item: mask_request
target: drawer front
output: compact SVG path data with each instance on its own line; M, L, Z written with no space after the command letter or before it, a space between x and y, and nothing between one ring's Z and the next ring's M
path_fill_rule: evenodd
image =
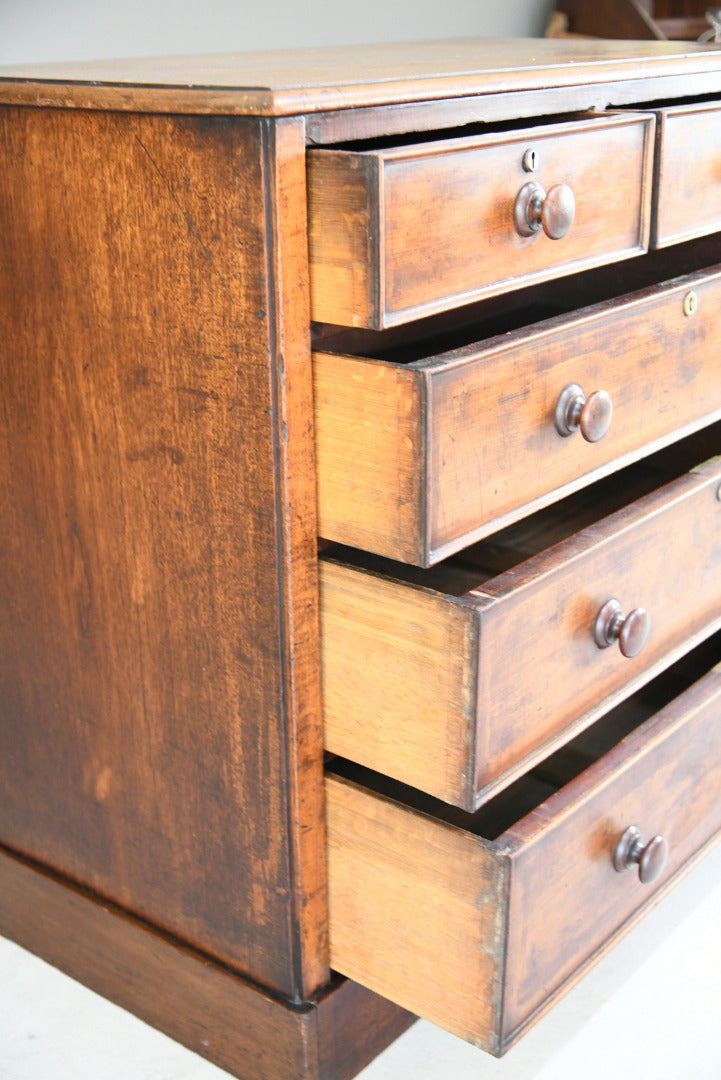
M706 104L667 109L659 114L656 191L652 242L654 247L662 247L697 236L721 230L721 109L721 105Z
M308 153L310 274L312 318L316 321L379 329L545 279L637 254L647 249L650 210L653 116L611 116L540 128L397 148L361 151L315 150ZM520 191L535 183L544 224L530 236L519 233L517 203ZM570 226L569 190L576 205ZM552 240L545 232L561 233L565 234Z
M488 1050L501 1054L526 1025L650 903L721 827L721 675L716 669L492 843L470 833L468 826L446 823L335 776L327 779L330 933L331 966L344 974ZM669 845L668 863L655 884L641 884L636 868L620 873L613 868L613 854L619 839L629 825L639 826L645 841L660 833Z
M415 581L454 588L455 595L333 562L321 563L321 612L325 740L328 750L470 810L588 723L710 633L721 619L721 459L716 459L473 589L470 574L461 577L463 592L445 582L451 570L414 571ZM619 645L600 649L593 636L597 617L610 599L618 599L624 614L642 607L650 614L651 632L638 655L622 656Z
M411 365L316 352L314 366L320 532L325 538L426 567L531 511L720 416L721 351L718 312L721 305L721 271L701 273L471 346ZM557 407L571 384L590 402L572 435L558 433ZM594 430L592 408L601 391L610 397L612 416L605 436Z

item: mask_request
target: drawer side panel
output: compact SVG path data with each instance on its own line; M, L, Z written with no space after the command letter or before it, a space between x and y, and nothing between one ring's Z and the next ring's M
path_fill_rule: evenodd
M490 1051L497 1050L507 886L506 863L480 842L458 829L440 827L437 823L336 777L326 778L328 833L331 966L403 1006Z
M420 375L410 370L378 362L318 352L313 357L319 521L320 536L415 563L424 561L425 456L424 397Z
M472 611L425 590L416 589L323 560L320 565L322 678L325 745L329 751L419 786L425 777L448 801L463 802L469 797L476 694L477 622Z

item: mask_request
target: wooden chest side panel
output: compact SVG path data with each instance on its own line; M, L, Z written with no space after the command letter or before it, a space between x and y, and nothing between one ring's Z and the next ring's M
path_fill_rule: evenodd
M5 108L0 118L0 308L2 384L0 435L0 553L0 839L285 994L296 994L302 981L294 949L292 861L288 846L286 628L281 626L280 601L283 493L278 481L280 433L266 242L261 125L237 119L153 117ZM312 494L297 492L296 511L313 525Z

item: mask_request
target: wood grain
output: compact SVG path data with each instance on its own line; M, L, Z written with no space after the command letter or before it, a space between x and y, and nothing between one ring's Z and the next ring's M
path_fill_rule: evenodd
M423 564L426 558L424 548L428 442L424 423L428 410L425 384L413 369L365 359L315 352L313 358L319 533L323 537L393 557Z
M312 315L316 321L379 329L538 281L640 253L647 247L650 215L653 121L650 116L627 114L501 134L483 135L383 149L309 152L309 229ZM548 190L559 183L572 187L576 201L575 217L568 234L558 241L549 240L542 231L529 238L518 235L514 225L514 206L518 192L531 178ZM529 146L535 148L541 164L532 177L524 170L523 157ZM341 214L337 208L358 202L361 177L365 183L365 198L356 211ZM379 240L368 250L368 221L378 222ZM325 164L325 154L332 154L333 169Z
M472 1042L500 1055L550 999L556 999L659 895L720 830L721 818L717 795L721 774L721 731L717 722L721 691L721 672L714 670L493 842L337 776L327 777L332 965ZM626 826L639 821L649 836L661 831L670 841L669 865L655 884L642 887L635 872L619 875L612 867L613 848Z
M656 164L656 200L652 240L653 246L662 247L721 229L721 211L716 197L721 173L721 111L717 105L711 104L682 106L660 112Z
M688 474L493 578L468 570L450 593L446 570L409 573L406 584L399 564L385 564L386 576L329 561L321 566L321 611L325 734L327 749L470 810L665 667L719 624L721 546L718 531L721 504L715 496L721 479L721 463L717 459L698 472ZM635 659L625 659L615 647L600 651L592 638L597 611L614 596L627 610L644 605L651 614L652 634L645 648ZM667 572L670 551L695 553L693 558L675 558L673 575Z
M291 998L325 983L324 887L315 602L312 448L304 409L310 390L307 302L302 216L291 224L303 197L302 136L280 136L277 173L269 175L270 150L259 122L237 119L156 117L3 107L0 139L5 163L0 179L2 382L0 646L0 826L1 840ZM273 291L269 278L287 258L288 280ZM283 404L291 382L296 404ZM267 264L267 227L274 234Z
M294 933L295 962L301 977L301 994L308 996L328 981L328 958L324 810L321 777L323 752L320 672L317 555L317 525L315 513L316 471L313 434L308 419L313 410L307 247L304 125L295 119L264 123L264 163L268 211L269 321L272 349L270 371L273 382L277 484L276 495L279 553L278 582L286 721L285 746L288 792L288 834L292 906L290 918Z
M325 746L330 751L399 778L433 791L453 802L472 780L467 770L474 738L476 707L476 660L479 650L477 613L447 602L444 597L325 560L320 565L321 599L321 636Z
M495 1050L502 1003L501 973L504 943L504 907L507 902L508 863L468 834L448 828L336 777L327 777L331 954L333 966L405 1007L488 1049Z
M718 793L721 782L721 728L717 722L721 705L721 670L717 668L569 785L498 841L514 850L509 921L506 1010L504 1041L512 1041L515 1030L542 1004L548 993L569 978L581 960L593 955L655 888L662 887L721 827ZM669 843L669 861L657 884L642 886L634 869L618 875L610 858L618 839L630 824L637 824L647 840L660 833Z
M349 1080L416 1018L358 985L338 978L314 1001L298 1005L272 997L215 962L184 947L180 942L3 849L0 853L0 931L117 1004L130 1011L241 1080Z
M408 363L314 352L314 370L320 530L323 537L425 567L548 503L719 417L717 389L721 376L716 313L721 293L721 271L698 273L444 353ZM554 421L555 406L565 386L578 383L587 394L601 388L610 394L614 409L610 430L601 441L590 445L577 433L568 439L558 435ZM699 303L692 318L684 314L684 298L693 290Z
M511 90L524 93L549 87L580 87L587 84L709 74L718 88L718 56L711 47L689 43L623 42L461 38L446 40L231 53L18 65L0 69L0 102L119 111L186 112L257 115L285 115L379 105L389 105Z

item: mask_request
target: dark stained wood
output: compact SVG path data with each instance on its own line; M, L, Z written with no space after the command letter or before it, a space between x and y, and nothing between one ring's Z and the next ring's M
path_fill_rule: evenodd
M719 539L721 459L717 458L574 533L573 517L566 524L566 539L531 556L512 547L505 554L507 568L483 569L483 546L477 554L478 567L462 563L422 571L362 556L328 559L321 563L321 610L325 739L327 749L470 811L691 648L719 626L721 547ZM626 611L643 606L650 612L652 631L645 648L633 659L622 657L618 648L598 649L592 632L598 611L611 599L617 597ZM498 546L492 539L488 545L494 565ZM673 573L669 572L670 551L676 552Z
M260 122L239 119L156 117L4 107L0 119L0 143L5 163L0 179L2 378L0 701L0 839L289 997L311 992L325 981L323 835L315 630L312 461L307 425L297 414L308 401L310 366L307 337L297 326L307 315L307 281L293 272L302 255L303 221L292 224L300 179L298 132L283 136L278 172L271 177ZM288 283L270 286L287 245ZM299 403L285 411L284 399L289 382Z
M322 995L317 1001L319 1024L319 1068L321 1080L349 1080L368 1064L391 1042L416 1021L417 1017L357 984L343 979L340 986L333 986L330 993Z
M277 478L276 500L279 535L278 597L281 618L282 678L286 696L287 724L284 741L288 782L288 830L293 923L298 929L294 962L302 976L300 985L305 996L326 983L328 975L327 909L323 791L319 778L322 768L322 725L319 650L316 496L316 473L313 432L308 419L313 413L307 244L305 166L305 135L302 120L266 122L264 165L268 197L269 325L271 329L271 368Z
M540 507L721 415L718 394L721 363L717 342L721 274L718 268L525 327L443 353L407 362L379 349L379 359L315 352L314 365L320 532L325 538L419 565L430 565ZM601 388L610 394L614 410L609 433L598 443L584 442L580 433L561 438L554 425L555 406L565 386L578 383L588 395ZM684 313L684 298L693 290L698 306L692 318Z
M568 28L571 33L605 38L639 40L664 40L664 36L658 29L643 0L604 0L603 5L591 3L586 0L557 0L556 9L569 16Z
M423 806L409 806L337 775L327 777L332 965L475 1044L499 1054L639 917L718 835L720 827L721 729L717 721L721 691L721 672L717 667L643 724L575 779L554 793L540 796L540 805L499 835L487 836L477 818L444 813L444 821ZM669 840L669 862L656 883L641 886L636 872L616 873L612 860L616 843L629 824L639 824L647 838L659 832Z
M542 127L363 150L313 150L309 152L309 231L312 317L318 321L379 330L539 281L642 253L647 246L650 217L653 120L642 114L622 114ZM548 191L565 184L575 195L575 217L566 235L552 241L541 230L532 236L520 236L514 224L514 206L519 192L531 179ZM524 168L524 153L533 146L539 165L532 175Z
M323 790L305 145L439 128L477 140L486 123L562 114L581 130L599 132L574 268L582 265L600 224L610 261L642 249L647 233L651 121L641 116L580 118L579 111L720 92L719 50L705 45L466 41L51 66L0 71L0 565L0 910L0 929L246 1080L347 1080L411 1021L410 1014L330 972ZM389 774L402 767L468 806L504 784L709 634L719 620L718 463L618 515L614 532L592 515L578 546L570 541L518 568L496 536L499 564L477 571L476 553L427 577L389 580L338 563L337 620L323 647L352 659L350 677L328 667L342 695L351 756L377 738ZM507 962L510 880L540 896L550 872L542 848L596 797L587 785L519 824L534 800L504 791L503 845L452 824L447 807L437 819L336 779L329 782L334 939L350 943L352 968L410 1008L432 999L428 1014L498 1052L647 905L617 906L601 940L580 933L554 966L538 941ZM372 207L345 259L351 276L385 218L400 227L387 281L365 270L358 278L375 312L387 284L398 321L447 302L423 291L454 259L436 245L419 271L416 242L433 201L436 147L427 191L409 215L396 202ZM591 590L623 580L622 603L661 599L649 650L636 667L609 653L600 677L587 658ZM688 839L675 846L669 880L718 828L718 752L706 768L712 718L687 706L667 718L700 796ZM649 725L634 747L600 768L596 795L632 771L648 796L666 779L675 831L691 780L670 770L665 731ZM398 542L433 487L410 472L413 447L404 446L399 473L368 430L360 452L375 452L386 519L402 505L386 485L419 495L396 523ZM428 402L412 400L392 375L364 404L407 437ZM489 289L554 278L570 268L557 254L522 261L506 251ZM710 420L710 388L670 422L662 442ZM668 364L690 383L692 359L716 378L705 352L686 343L655 377L669 383ZM629 146L608 133L636 132L637 190L618 179ZM450 276L455 304L477 294L465 256ZM662 254L671 276L718 262L717 244L709 241L710 256L687 266L672 247ZM531 128L507 126L493 138L518 150ZM532 986L533 948L548 971L545 997ZM650 450L654 422L644 416L633 453ZM410 141L387 155L401 171L416 152ZM562 582L578 591L554 623ZM563 851L583 862L587 850L566 833ZM545 906L536 904L526 922L544 932ZM548 795L557 759L532 788ZM631 207L630 248L615 235ZM669 324L661 316L646 331L668 338ZM581 170L589 154L562 139ZM491 717L493 732L475 731L479 712ZM554 532L536 516L536 540ZM507 175L502 153L488 168ZM358 627L371 644L354 651Z
M0 852L0 932L164 1032L203 1057L243 1080L348 1080L416 1018L357 985L338 979L315 1001L296 1006L273 997L219 965L184 947L181 943L4 850Z

